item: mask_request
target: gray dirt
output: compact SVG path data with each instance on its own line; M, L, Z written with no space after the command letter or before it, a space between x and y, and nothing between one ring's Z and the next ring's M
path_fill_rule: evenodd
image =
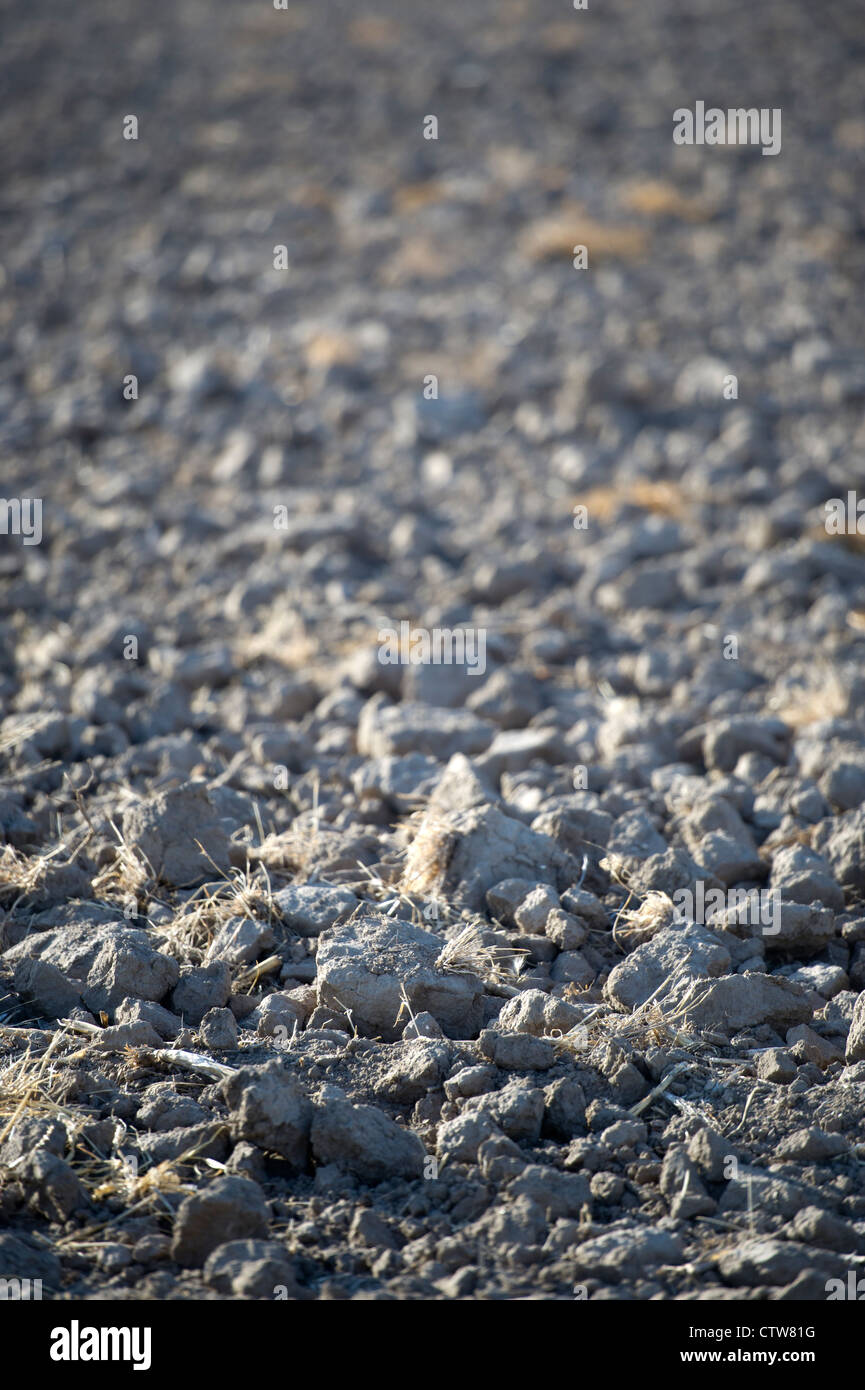
M862 346L865 13L857 0L816 8L802 0L610 0L579 12L560 0L463 0L458 4L155 0L41 12L24 0L1 0L6 96L0 114L2 197L0 616L0 1277L37 1278L54 1298L825 1300L865 1254L865 522L833 529L826 504L865 487ZM699 102L782 111L781 151L673 144L673 110ZM436 661L436 635L464 632L463 661ZM427 643L382 660L402 622Z

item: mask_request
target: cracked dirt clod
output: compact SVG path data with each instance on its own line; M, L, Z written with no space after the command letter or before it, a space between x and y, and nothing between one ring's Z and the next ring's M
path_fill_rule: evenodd
M399 919L389 919L367 907L359 908L347 922L326 932L320 940L316 957L318 1004L342 1011L357 1028L392 1040L400 1036L408 1011L429 1013L448 1036L462 1038L476 1036L483 1020L482 1003L483 985L476 975L456 969L450 970L438 964L444 945L439 937Z
M230 865L227 835L217 816L206 787L202 785L190 785L158 794L152 801L140 802L124 812L122 826L123 839L145 863L156 877L172 887L190 887L228 872Z
M269 1215L262 1191L255 1183L240 1177L217 1178L204 1192L191 1194L181 1202L175 1221L171 1255L180 1265L201 1265L220 1244L237 1239L264 1236L268 1229Z
M315 1110L310 1136L312 1151L317 1162L323 1165L333 1164L366 1183L377 1183L394 1177L417 1178L423 1173L426 1156L424 1148L417 1136L405 1130L374 1106L353 1105L333 1087L330 1092L322 1096Z

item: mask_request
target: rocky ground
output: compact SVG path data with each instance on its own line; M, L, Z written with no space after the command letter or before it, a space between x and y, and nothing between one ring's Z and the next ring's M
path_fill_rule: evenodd
M42 1278L46 1298L823 1300L865 1260L865 569L862 536L827 532L825 501L865 485L860 287L865 257L862 6L610 0L579 12L560 0L342 4L121 0L53 15L3 0L1 429L4 498L42 501L42 537L0 536L0 1277ZM782 109L783 151L673 146L672 110L696 102ZM381 662L381 629L404 620L428 633L461 625L486 645L480 667ZM756 925L728 895L752 888L773 911Z

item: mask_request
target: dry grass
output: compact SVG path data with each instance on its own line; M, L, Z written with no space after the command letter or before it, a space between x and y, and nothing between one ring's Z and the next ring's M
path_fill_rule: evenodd
M816 661L807 683L795 689L786 688L771 696L768 702L772 712L794 730L799 730L813 723L832 718L845 716L849 712L850 700L849 685L840 671L829 663Z
M276 662L291 671L305 671L320 654L320 646L314 635L308 631L302 618L294 609L281 605L275 605L267 613L263 626L256 631L244 630L234 652L240 665L249 666L260 660Z
M406 236L399 247L381 268L377 278L382 285L392 288L404 285L416 280L434 282L446 279L459 268L459 261L452 255L446 254L433 238L425 235Z
M481 925L477 922L468 922L459 932L446 943L435 962L436 968L444 971L476 975L486 983L491 983L499 987L510 987L509 982L517 978L524 965L527 952L487 945Z
M714 1055L715 1041L690 1030L681 1010L666 1012L662 1002L653 996L630 1015L616 1014L603 1002L566 1034L554 1033L548 1037L558 1050L576 1056L586 1065L604 1071L608 1065L607 1050L611 1045L626 1053L654 1047L684 1051L688 1056L673 1065L647 1095L630 1107L631 1114L638 1116L660 1098L684 1113L699 1115L704 1113L699 1104L669 1092L670 1083L679 1077L692 1076L700 1093L715 1076L715 1068L742 1066L741 1061L725 1059Z
M175 1162L165 1161L151 1166L140 1172L138 1165L122 1155L114 1156L104 1161L94 1160L79 1165L79 1171L93 1201L98 1203L110 1198L120 1197L126 1202L143 1205L142 1199L167 1193L174 1193L187 1189L191 1190L191 1185L176 1169L187 1158L192 1159L195 1153L191 1152ZM92 1181L87 1183L88 1176Z
M259 847L251 847L249 855L250 860L278 873L298 875L302 878L308 876L314 854L317 835L290 830L267 835Z
M538 43L542 50L548 53L557 53L570 52L578 48L584 41L585 36L583 30L569 19L547 23L539 30L537 36Z
M665 217L692 222L703 222L710 219L714 210L703 198L684 195L674 185L662 180L638 180L627 184L619 196L624 206L648 217L659 218Z
M320 849L319 818L320 781L317 774L313 785L312 828L299 831L293 829L265 836L259 823L259 835L260 843L258 847L250 846L248 852L248 861L260 864L265 872L270 868L284 872L288 871L305 879L311 875Z
M46 879L51 872L74 866L77 859L90 841L99 837L85 803L84 795L94 781L92 771L85 786L74 786L66 772L63 780L81 817L82 824L61 838L61 815L57 815L58 843L50 850L27 855L7 844L0 851L0 903L7 904L12 900L12 911L19 900L43 889ZM54 795L53 802L63 804L66 798Z
M665 893L652 890L633 909L626 904L618 913L612 929L613 941L627 953L652 938L658 931L670 925L676 917L676 910L671 898Z
M357 361L359 350L356 341L344 333L331 330L320 330L305 342L304 349L307 365L312 369L325 371L336 365L350 365Z
M676 483L665 480L636 479L629 484L626 493L621 489L605 486L597 487L575 500L588 509L589 516L606 523L613 522L625 506L634 506L656 515L678 520L687 517L694 504L694 499Z
M200 1160L204 1171L196 1167L195 1178L200 1179L208 1169L221 1176L225 1167L211 1159L202 1159L194 1146L175 1159L142 1166L135 1159L122 1155L114 1155L108 1158L93 1157L76 1164L76 1172L95 1205L110 1201L113 1209L119 1199L123 1204L123 1209L105 1222L98 1222L58 1242L61 1246L72 1245L78 1248L103 1244L106 1231L131 1217L160 1205L170 1217L175 1207L165 1198L173 1194L197 1191L197 1184L182 1169Z
M382 912L389 917L399 916L420 927L429 927L429 911L432 906L432 915L437 923L441 916L449 920L450 914L444 903L434 897L431 904L407 893L401 885L402 861L405 857L405 850L401 850L395 858L369 866L357 861L357 867L366 884L365 893L375 901Z
M694 1045L695 1039L681 1033L667 1017L657 1002L649 1001L631 1015L617 1014L605 1003L599 1004L566 1034L555 1030L548 1036L558 1049L570 1053L577 1053L590 1064L597 1063L603 1050L611 1043L621 1046L643 1049L650 1046L668 1046L674 1043Z
M621 888L627 888L627 897L616 916L611 935L620 951L633 951L645 941L650 941L656 932L669 925L677 915L672 900L665 892L650 891L641 898L627 880L622 856L610 854L601 859L601 866ZM636 897L637 907L631 909L631 902Z
M809 538L817 542L837 544L859 556L865 553L865 535L856 531L849 531L831 532L826 530L825 522L820 522L808 528L806 533Z
M417 827L417 831L408 848L400 887L403 892L428 897L436 896L441 892L454 847L456 837L444 819L431 808L410 818Z
M348 39L351 45L360 49L381 52L388 52L398 45L401 39L401 26L390 16L385 17L373 14L362 14L350 23L348 30Z
M532 222L524 229L519 242L520 251L529 260L539 262L550 260L571 259L575 245L586 245L589 265L606 260L632 261L641 259L648 253L649 237L644 227L599 222L589 216L578 203L566 204L555 213Z
M448 196L446 186L439 180L430 179L401 185L396 191L394 197L394 206L397 213L401 215L409 214L440 202Z
M180 960L201 963L219 929L231 918L244 917L257 922L278 920L278 914L274 906L270 878L264 866L256 872L234 869L223 882L206 884L195 892L169 927L162 930L168 952Z
M29 1044L22 1054L0 1070L0 1145L6 1140L18 1120L26 1114L54 1115L66 1112L53 1092L59 1089L55 1054L66 1039L61 1030L53 1035L44 1052L35 1053ZM17 1034L18 1030L1 1028L0 1033Z
M94 896L104 900L138 901L149 883L154 881L156 876L147 858L126 841L117 826L112 822L111 826L117 838L118 845L114 860L95 877L92 884Z
M247 989L250 993L255 989L262 978L281 968L283 964L283 958L279 955L272 955L263 960L256 962L236 977L234 984L237 991Z
M12 846L7 844L0 851L0 902L14 906L16 902L38 889L44 881L49 864L53 861L55 853L30 856L24 855Z
M68 1090L69 1069L90 1055L88 1048L79 1049L70 1033L82 1033L88 1037L102 1032L97 1026L61 1021L43 1052L36 1052L29 1038L24 1051L0 1069L0 1145L6 1140L23 1117L37 1116L59 1119L69 1135L68 1159L73 1163L75 1173L93 1203L111 1202L112 1215L106 1220L97 1220L88 1227L58 1237L57 1246L83 1248L104 1243L106 1231L136 1213L161 1205L169 1216L174 1211L163 1195L194 1190L196 1185L182 1169L198 1161L195 1177L199 1179L210 1170L222 1172L224 1166L201 1156L193 1146L175 1160L153 1164L116 1153L101 1153L77 1140L81 1129L92 1121L92 1113L65 1106L59 1098ZM201 1073L212 1081L232 1070L202 1055L178 1052L133 1052L125 1050L138 1067L162 1059L172 1068ZM26 1036L22 1030L0 1026L0 1039L15 1046ZM113 1144L121 1143L125 1128L118 1120L119 1136ZM100 1065L105 1065L105 1053L100 1054Z
M48 716L40 714L22 716L10 724L0 734L0 754L13 750L21 744L25 742L47 722Z

